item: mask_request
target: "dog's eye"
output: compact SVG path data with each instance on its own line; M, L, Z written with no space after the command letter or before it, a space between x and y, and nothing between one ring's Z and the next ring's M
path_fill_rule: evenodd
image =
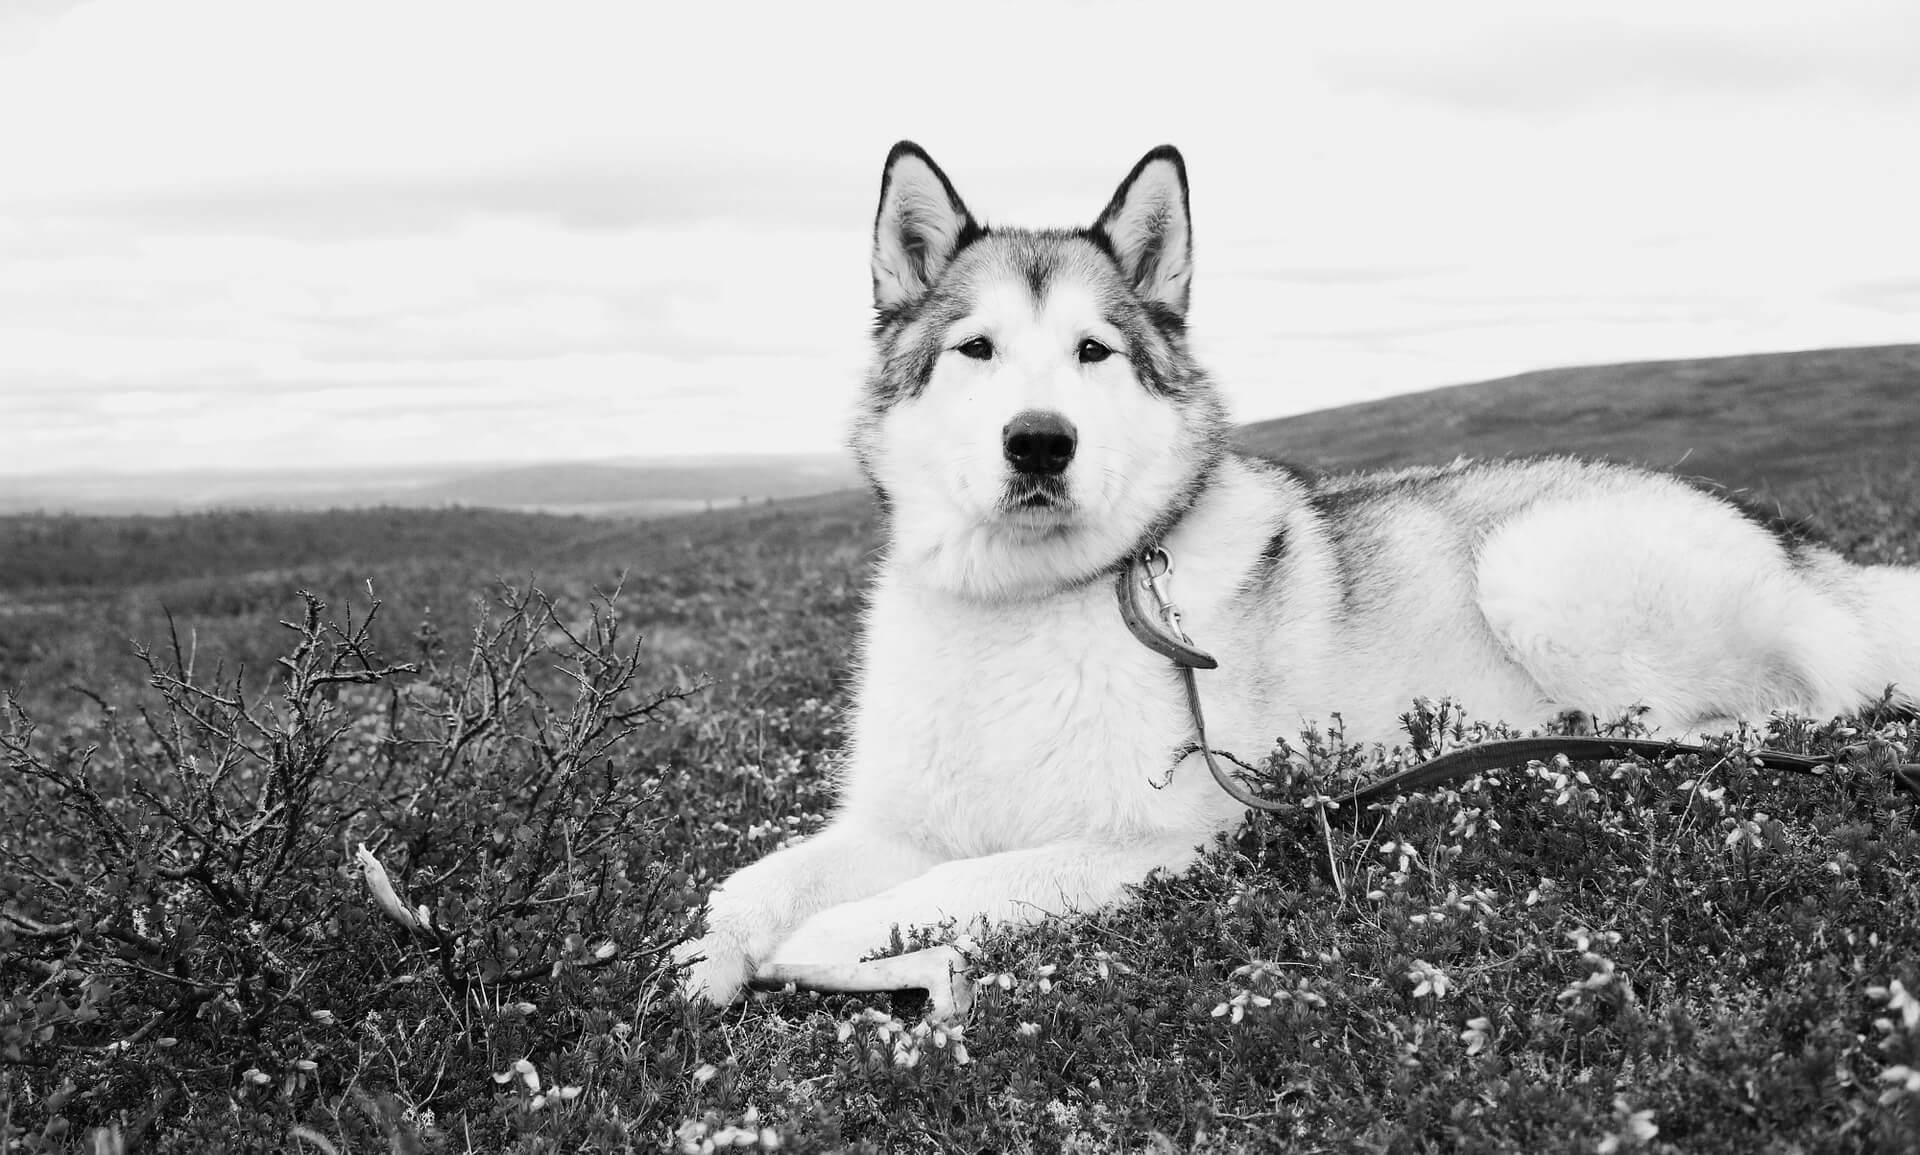
M984 360L991 359L993 352L993 345L989 340L983 337L975 337L957 347L957 351L972 359Z
M1082 341L1078 348L1078 358L1081 363L1095 363L1103 361L1111 355L1112 350L1098 341L1089 338Z

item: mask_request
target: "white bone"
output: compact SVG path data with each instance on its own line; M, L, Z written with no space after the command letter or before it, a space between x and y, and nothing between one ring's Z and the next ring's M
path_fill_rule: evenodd
M932 1018L951 1021L964 1017L971 1008L973 993L964 956L953 946L940 946L891 957L856 963L786 963L765 965L755 975L752 985L758 989L779 990L788 986L821 992L856 993L924 989L929 993Z

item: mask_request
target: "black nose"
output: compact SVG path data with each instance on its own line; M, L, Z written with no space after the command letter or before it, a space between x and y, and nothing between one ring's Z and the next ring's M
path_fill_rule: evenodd
M1066 418L1054 412L1029 410L1017 415L1003 430L1003 444L1005 456L1016 472L1024 474L1058 474L1064 471L1072 459L1076 444L1076 429Z

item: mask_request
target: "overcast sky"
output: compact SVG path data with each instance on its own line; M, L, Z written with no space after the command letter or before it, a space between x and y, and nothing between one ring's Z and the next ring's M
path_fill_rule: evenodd
M1188 156L1195 217L1194 341L1244 420L1564 364L1920 340L1920 4L1848 2L1304 4L1253 16L1253 5L985 4L408 3L403 0L5 0L0 5L0 473L566 459L657 454L834 450L863 365L870 312L867 245L882 158L898 137L927 146L979 215L1009 224L1087 224L1141 152L1169 140Z

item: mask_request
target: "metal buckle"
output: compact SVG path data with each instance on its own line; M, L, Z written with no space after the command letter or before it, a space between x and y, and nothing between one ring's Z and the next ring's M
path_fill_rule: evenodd
M1185 667L1209 669L1217 667L1217 660L1196 647L1184 630L1178 609L1171 599L1172 557L1164 548L1155 545L1136 557L1130 557L1120 577L1120 607L1123 619L1140 642Z

